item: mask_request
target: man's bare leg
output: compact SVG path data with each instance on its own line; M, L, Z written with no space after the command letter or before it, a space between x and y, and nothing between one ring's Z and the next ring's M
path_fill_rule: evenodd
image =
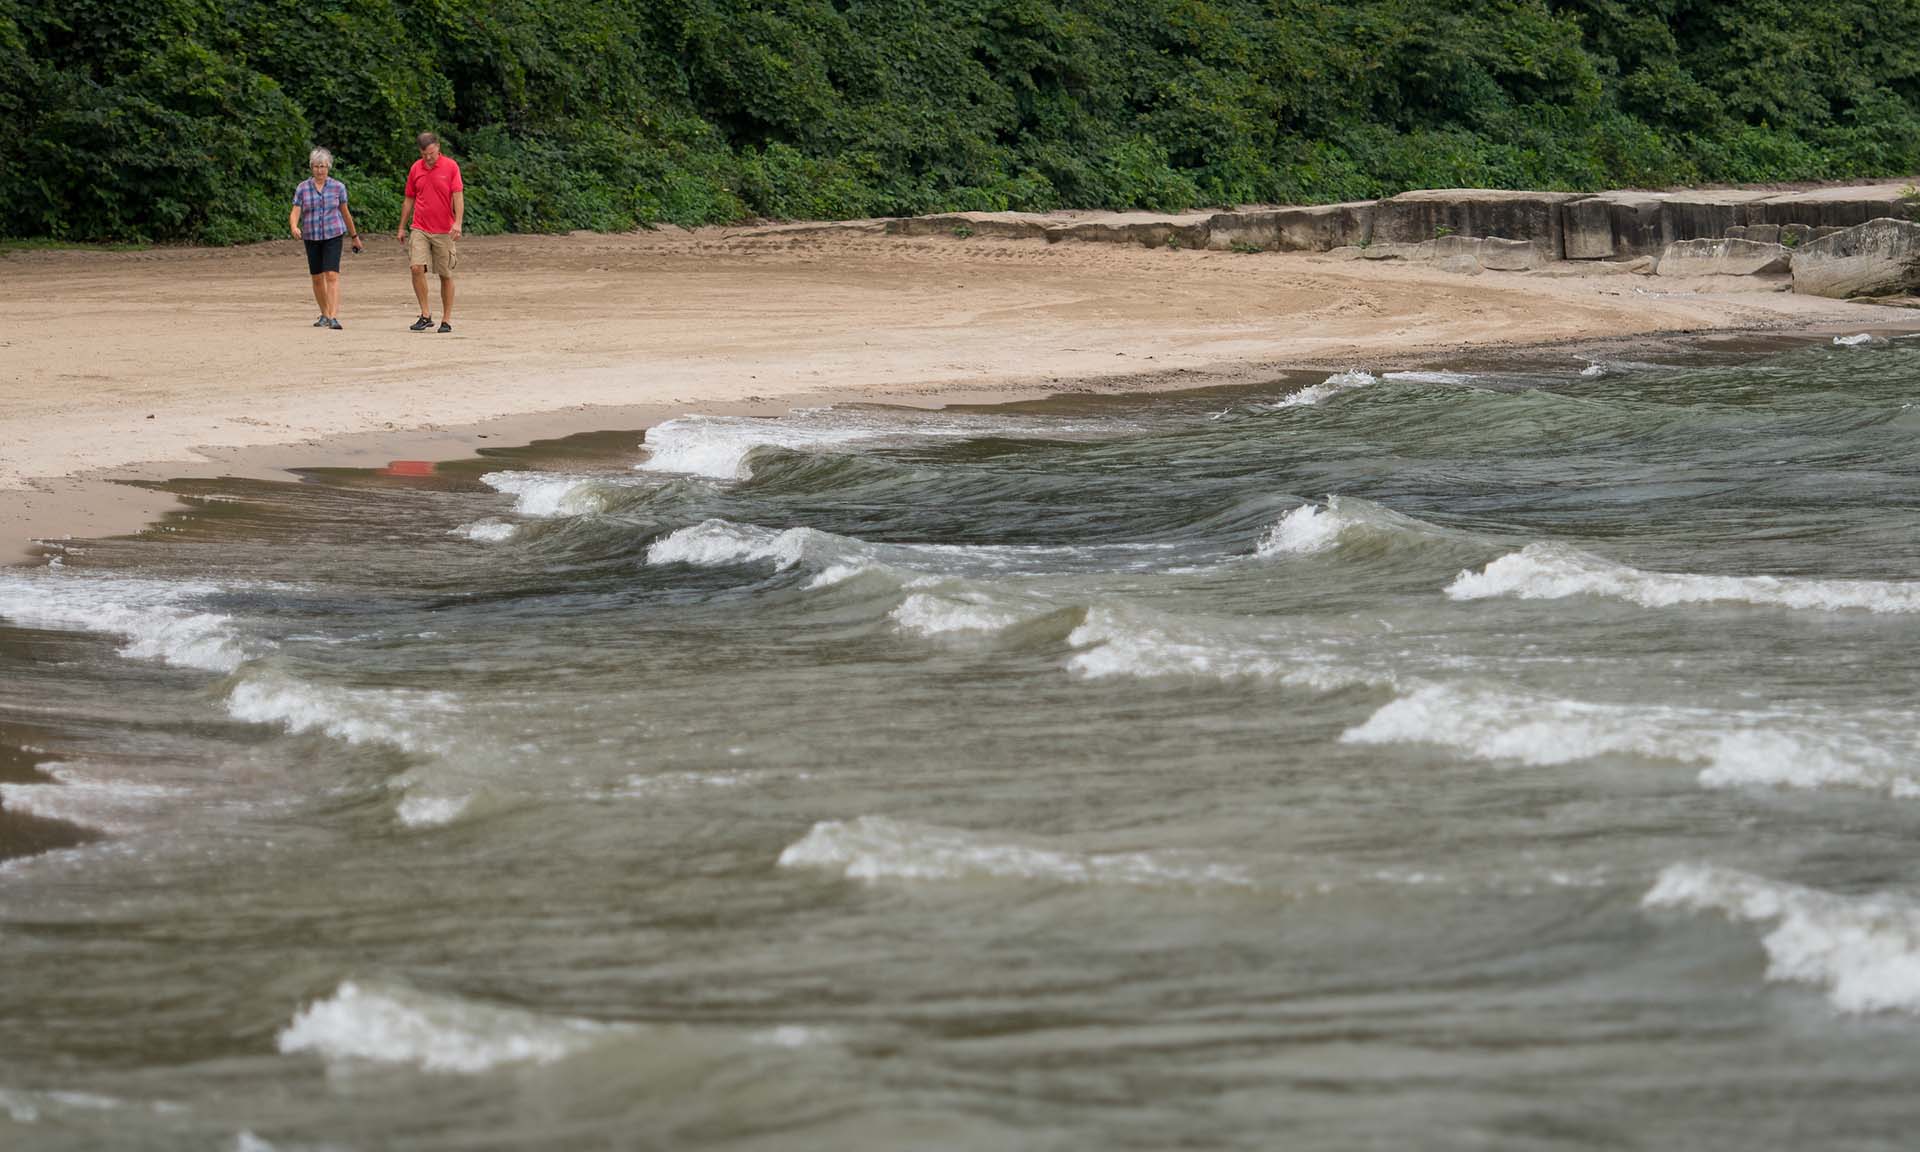
M454 281L450 277L441 276L439 280L442 305L442 323L450 323L455 295ZM424 287L422 291L424 300Z
M412 265L411 270L412 282L419 308L419 316L430 316L428 294L427 269L425 265Z
M313 292L321 316L331 315L328 305L328 290L326 284L326 273L311 275Z

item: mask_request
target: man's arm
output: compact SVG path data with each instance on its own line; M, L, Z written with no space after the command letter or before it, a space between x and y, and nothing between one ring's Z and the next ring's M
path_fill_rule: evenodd
M464 210L464 190L454 190L451 195L451 204L453 216L451 235L457 239L462 235Z
M408 195L404 200L398 226L396 230L396 239L403 241L416 204L416 198Z

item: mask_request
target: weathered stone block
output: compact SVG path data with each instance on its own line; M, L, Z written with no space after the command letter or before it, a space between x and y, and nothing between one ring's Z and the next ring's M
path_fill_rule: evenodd
M1745 238L1751 241L1759 243L1780 243L1780 224L1749 224L1745 230Z
M1730 228L1748 224L1747 207L1768 194L1760 192L1710 191L1668 194L1662 201L1660 234L1663 246L1689 240L1725 238Z
M1920 224L1883 217L1809 242L1794 250L1791 262L1794 292L1835 298L1904 295L1920 290Z
M1902 218L1906 215L1901 183L1836 187L1770 196L1749 206L1749 223L1797 224L1842 229L1880 218Z
M885 228L885 234L911 236L942 235L973 235L1022 239L1039 238L1046 235L1052 223L1043 216L1014 213L955 213L930 216L902 218L889 221Z
M1367 244L1371 239L1373 202L1364 202L1318 206L1240 211L1216 214L1208 221L1208 248L1227 251L1237 245L1257 247L1266 251L1330 251L1338 247Z
M1373 238L1376 242L1415 243L1452 235L1526 241L1540 249L1545 259L1560 259L1565 254L1561 206L1583 198L1581 194L1465 189L1409 191L1376 204L1373 219Z
M1798 246L1812 238L1812 230L1809 226L1802 224L1788 224L1780 226L1780 242L1790 247Z
M1614 256L1616 250L1612 206L1603 199L1589 198L1568 202L1562 206L1565 257L1571 260L1604 259Z
M1726 275L1739 276L1787 272L1794 252L1781 245L1757 243L1749 240L1720 238L1683 241L1669 245L1661 256L1657 271L1661 277L1681 276Z
M1736 225L1726 229L1722 238L1737 239L1750 239L1750 229L1744 225Z
M1101 220L1056 225L1046 231L1045 237L1050 243L1064 240L1132 244L1153 247L1203 248L1207 245L1209 215L1164 216L1142 213L1128 213Z

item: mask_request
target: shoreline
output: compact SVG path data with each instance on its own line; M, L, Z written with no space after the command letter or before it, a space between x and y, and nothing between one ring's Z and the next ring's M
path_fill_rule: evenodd
M1171 391L1272 380L1293 372L1465 367L1478 360L1578 363L1614 344L1688 346L1920 329L1914 313L1719 283L1650 292L1639 275L1458 274L1301 254L1245 254L985 239L916 238L792 231L748 236L696 233L476 238L453 337L411 334L387 317L413 311L403 276L363 261L344 292L349 332L321 334L299 325L305 283L290 274L294 244L134 253L37 252L0 257L0 299L20 312L0 375L0 563L30 562L47 551L31 541L135 533L177 505L174 496L126 483L213 476L288 477L291 468L381 466L398 459L442 460L579 432L640 428L686 412L773 416L797 406L857 402L934 406L1029 401L1054 394ZM184 283L187 293L158 309L144 303Z

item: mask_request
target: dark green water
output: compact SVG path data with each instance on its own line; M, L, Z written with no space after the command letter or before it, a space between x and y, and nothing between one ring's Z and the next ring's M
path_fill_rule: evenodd
M1739 363L1613 364L1595 373L1297 377L1261 389L938 412L836 407L773 422L700 418L455 463L426 478L324 472L304 483L176 482L187 508L142 538L74 544L56 565L0 571L0 844L20 854L0 867L0 1146L11 1148L1875 1148L1908 1146L1920 1113L1920 534L1920 341L1805 348Z

